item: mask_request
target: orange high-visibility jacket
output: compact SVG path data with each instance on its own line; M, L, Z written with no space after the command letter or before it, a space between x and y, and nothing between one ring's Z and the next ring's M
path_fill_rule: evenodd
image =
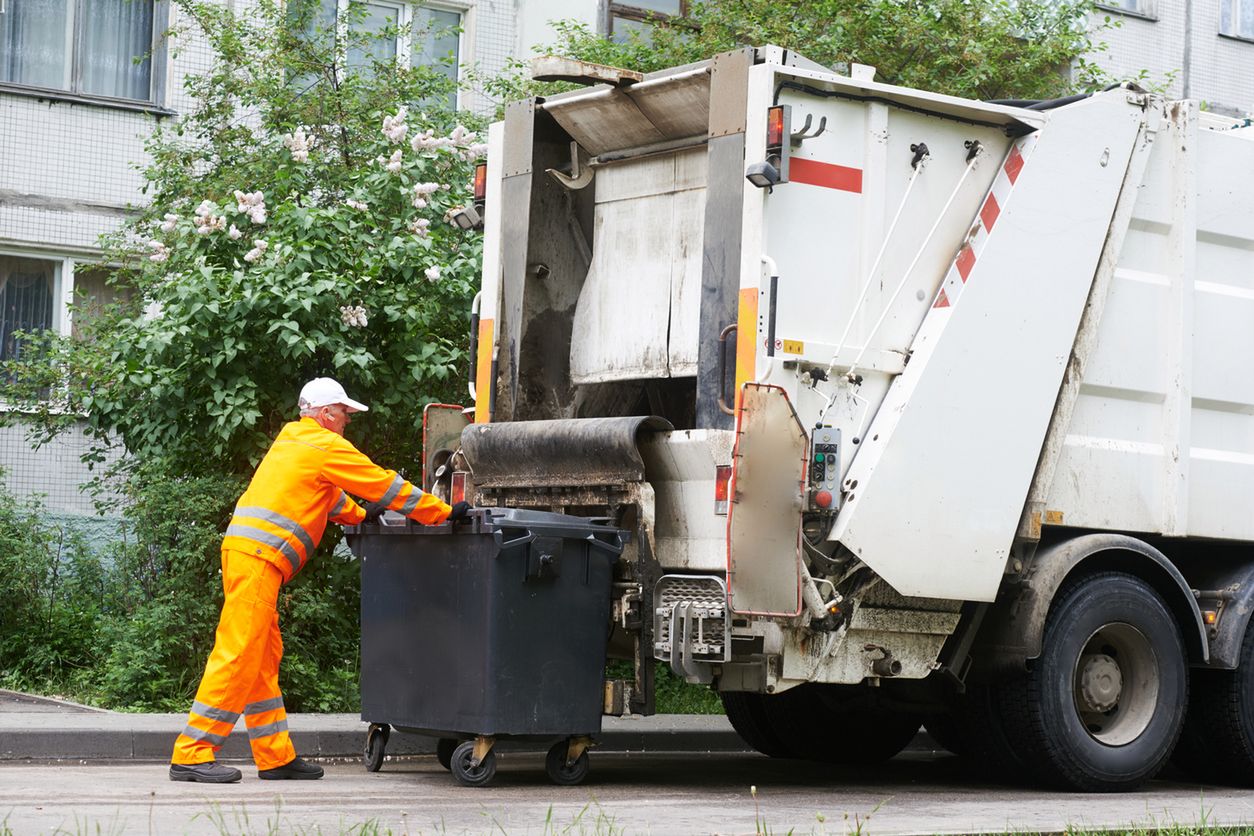
M257 555L277 566L287 582L298 572L317 547L328 521L353 525L362 522L366 512L347 495L346 491L373 502L381 501L388 507L424 524L442 523L452 510L449 505L400 477L396 472L379 467L350 442L307 417L285 425L257 469L251 483L238 502L223 542L223 548Z

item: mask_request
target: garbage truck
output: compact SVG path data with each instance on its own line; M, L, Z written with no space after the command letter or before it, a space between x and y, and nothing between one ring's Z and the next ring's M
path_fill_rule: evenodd
M485 228L482 284L472 312L472 409L429 408L425 425L427 487L475 503L607 519L633 536L614 568L609 648L635 672L605 683L604 713L652 713L655 660L719 693L733 726L753 749L774 757L862 764L893 757L924 725L939 743L999 776L1084 791L1132 790L1173 759L1199 780L1254 784L1254 373L1254 127L1129 85L1051 101L980 102L877 82L873 67L824 68L785 48L762 46L647 75L557 59L541 60L536 77L578 82L573 91L511 103L488 132L488 158L468 220Z

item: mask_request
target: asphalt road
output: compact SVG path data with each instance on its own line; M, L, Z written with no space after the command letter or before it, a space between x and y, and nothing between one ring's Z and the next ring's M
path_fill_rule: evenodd
M212 786L171 783L161 764L0 765L0 834L178 834L394 833L751 834L759 831L839 834L854 831L858 822L870 834L1060 831L1070 826L1082 828L1182 825L1254 823L1254 791L1200 786L1170 779L1157 780L1139 793L1097 796L1014 789L985 784L964 773L955 757L910 752L881 767L849 769L773 760L752 754L640 755L594 753L589 783L572 789L554 786L545 778L540 756L507 752L501 756L495 784L483 789L462 788L428 756L386 764L380 773L366 773L359 762L330 764L323 781L279 784L258 781L251 766L240 785Z

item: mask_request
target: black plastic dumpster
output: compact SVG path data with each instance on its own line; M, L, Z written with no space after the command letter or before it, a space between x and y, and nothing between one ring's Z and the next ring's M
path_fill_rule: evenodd
M494 743L498 738L558 739L545 764L551 779L562 784L580 783L588 771L587 747L601 726L606 642L610 624L612 565L622 550L626 533L594 520L544 512L495 508L474 510L468 524L428 526L405 522L362 525L350 534L349 544L361 560L361 687L363 719L370 723L365 758L368 770L381 767L390 728L438 737L437 756L463 785L487 785L495 773Z

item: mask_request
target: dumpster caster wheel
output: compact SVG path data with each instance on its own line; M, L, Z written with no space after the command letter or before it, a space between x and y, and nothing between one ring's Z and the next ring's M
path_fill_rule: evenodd
M466 741L459 744L453 751L450 765L452 774L461 785L469 787L483 787L492 781L496 770L495 753L490 751L484 756L478 766L472 766L475 745L475 741Z
M368 731L366 745L363 757L365 767L370 773L379 771L384 761L386 746L390 736L390 729L389 725L372 724Z
M447 770L451 770L451 765L454 753L459 743L458 740L450 738L441 738L437 740L436 752L436 756L440 765Z
M564 740L556 743L550 748L546 756L545 765L546 772L551 780L556 784L564 786L573 786L582 783L590 772L590 761L587 751L582 751L572 763L567 762L569 747L569 742Z

